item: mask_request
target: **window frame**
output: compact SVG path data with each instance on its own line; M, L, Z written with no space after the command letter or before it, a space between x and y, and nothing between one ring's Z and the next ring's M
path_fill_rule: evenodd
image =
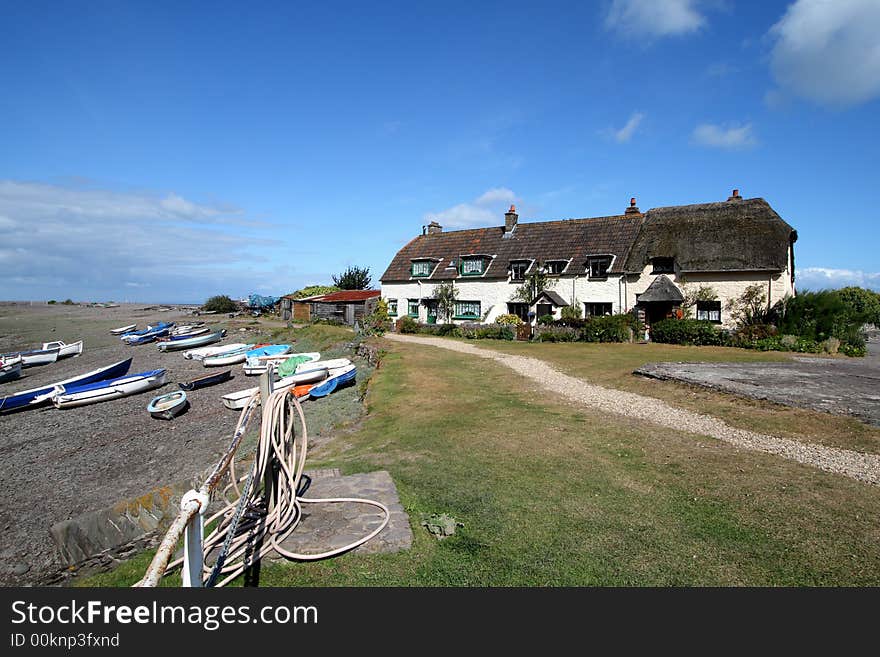
M564 259L552 259L550 260L546 260L543 264L544 269L547 276L561 276L566 272L571 261ZM557 263L564 263L564 265L559 272L551 272L549 269L549 265Z
M396 317L398 313L398 299L385 299L388 307L388 311L387 313L389 317Z
M531 268L533 261L528 259L518 259L516 260L510 260L508 267L508 273L512 282L521 282L525 281L529 270ZM521 277L516 277L513 272L514 266L519 266L524 265L523 273Z
M714 324L722 324L722 304L720 300L706 301L697 300L695 307L695 316L697 320L708 321ZM710 305L713 307L702 309L700 308L701 305ZM717 313L717 319L713 319L712 315ZM701 318L701 314L705 314L705 316Z
M475 255L471 256L462 256L459 263L458 272L460 276L470 277L483 276L486 272L488 268L486 263L490 260L486 256ZM480 271L471 271L465 272L465 263L469 264L476 262L480 263Z
M613 302L584 302L584 317L598 317L605 316L604 308L607 308L608 314L613 314ZM592 306L603 306L603 312L595 313L590 312Z
M595 255L593 256L588 256L587 261L587 274L589 279L596 280L607 280L608 276L608 271L610 270L613 263L613 255ZM593 263L602 262L607 263L603 273L600 275L594 275L593 270Z
M419 314L420 300L418 299L408 298L407 311L407 316L414 318L418 318ZM415 304L416 311L414 314L412 311L413 304Z
M419 258L411 260L410 272L411 278L430 278L436 268L437 261L425 258ZM428 269L427 273L421 274L416 274L415 269L416 265L427 265Z
M455 302L453 319L460 320L479 320L482 315L482 305L480 301L474 300L456 300ZM475 305L477 310L476 314L464 314L459 311L464 304Z

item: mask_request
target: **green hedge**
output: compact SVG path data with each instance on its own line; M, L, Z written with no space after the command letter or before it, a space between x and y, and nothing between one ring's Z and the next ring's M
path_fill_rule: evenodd
M689 345L724 345L726 336L713 323L704 320L684 319L666 319L654 323L651 327L650 336L652 340L659 343Z

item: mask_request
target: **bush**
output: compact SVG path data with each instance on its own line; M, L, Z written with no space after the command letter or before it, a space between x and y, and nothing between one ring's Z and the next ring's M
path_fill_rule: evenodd
M523 320L514 314L503 314L496 318L495 323L502 325L520 325L524 323Z
M74 302L69 298L62 302L63 305L74 305Z
M542 316L537 319L537 323L541 325L549 325L554 322L554 318L551 314L547 314Z
M398 332L404 334L414 334L419 332L420 326L416 320L408 316L404 316L397 320L396 327Z
M484 325L471 323L462 326L460 329L460 336L470 339L486 339L513 340L515 337L515 329L510 325L488 324Z
M57 301L53 299L51 300L47 301L48 305L53 305L57 303Z
M776 336L778 333L776 326L769 324L754 324L752 325L742 326L733 332L730 337L730 346L735 346L745 348L751 348L760 340Z
M562 320L573 320L582 318L583 313L580 303L576 303L571 305L563 307L560 314Z
M533 340L537 342L571 342L578 341L580 336L578 329L566 326L543 326L535 330Z
M436 335L441 336L458 337L462 337L461 330L454 324L442 324L437 326Z
M238 310L238 304L229 297L225 295L218 295L208 299L202 306L202 311L214 311L218 313L226 313L233 312Z
M689 345L720 345L724 343L723 333L710 322L703 320L681 319L666 319L657 322L651 326L651 340L661 343Z
M850 357L863 357L867 355L867 350L865 346L861 346L861 347L848 344L842 344L840 347L839 352L844 354Z

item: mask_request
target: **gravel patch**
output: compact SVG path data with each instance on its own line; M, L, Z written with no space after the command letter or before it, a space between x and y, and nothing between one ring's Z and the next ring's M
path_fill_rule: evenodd
M735 428L716 418L676 408L660 400L628 392L602 387L562 373L544 361L535 358L505 354L442 338L386 334L387 339L443 348L495 361L534 381L547 390L583 406L648 422L673 429L713 437L741 448L765 452L875 485L880 485L880 456L786 439Z

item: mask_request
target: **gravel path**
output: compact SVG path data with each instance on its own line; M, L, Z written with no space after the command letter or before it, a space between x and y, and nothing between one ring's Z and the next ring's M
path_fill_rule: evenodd
M583 406L646 421L676 430L684 430L718 439L739 447L777 455L830 472L841 474L871 484L880 485L880 456L801 442L757 433L732 427L716 418L676 408L660 400L628 392L602 387L562 373L544 361L534 358L504 354L465 343L434 337L420 337L396 334L386 334L386 338L397 341L444 348L495 361L534 381L547 390Z

